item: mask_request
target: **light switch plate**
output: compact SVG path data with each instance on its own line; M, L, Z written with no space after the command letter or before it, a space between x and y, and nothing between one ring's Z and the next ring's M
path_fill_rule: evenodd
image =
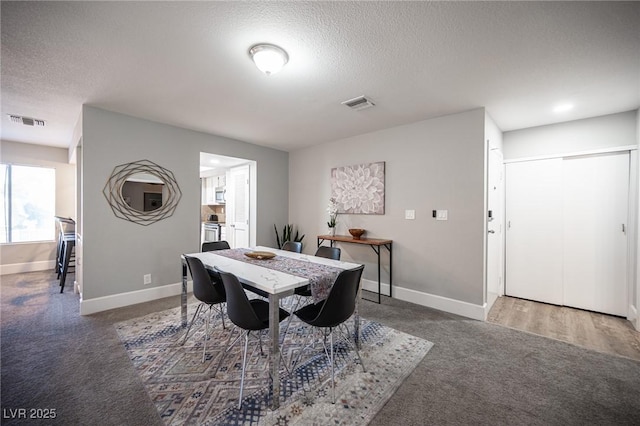
M448 220L448 210L437 210L436 213L436 220L441 220L445 221Z
M415 218L415 210L405 210L405 219L410 220L414 220Z

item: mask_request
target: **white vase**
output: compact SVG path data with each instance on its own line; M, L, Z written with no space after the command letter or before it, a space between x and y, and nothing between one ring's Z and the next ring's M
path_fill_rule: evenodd
M334 227L329 227L329 235L334 236L335 236L336 230L336 228Z

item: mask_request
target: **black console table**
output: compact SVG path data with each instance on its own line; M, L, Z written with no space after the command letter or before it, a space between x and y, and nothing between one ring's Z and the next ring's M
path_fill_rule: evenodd
M378 280L378 298L377 303L381 303L381 279L380 275L381 269L381 247L385 247L388 251L389 255L389 297L392 297L392 240L365 238L356 239L350 236L336 235L317 235L317 247L321 246L324 241L330 241L330 245L334 246L336 242L360 244L368 245L373 249L377 256Z

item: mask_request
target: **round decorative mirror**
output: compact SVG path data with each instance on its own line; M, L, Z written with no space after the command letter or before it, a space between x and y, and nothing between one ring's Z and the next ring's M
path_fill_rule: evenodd
M148 160L141 160L135 162L122 164L115 167L103 190L104 194L114 213L117 217L137 223L145 226L171 216L177 206L181 193L174 176L172 172Z
M140 212L147 212L156 210L162 206L163 202L163 198L166 199L167 195L165 190L166 186L164 182L158 177L152 174L146 173L137 173L128 177L121 188L121 195L125 203L131 208Z

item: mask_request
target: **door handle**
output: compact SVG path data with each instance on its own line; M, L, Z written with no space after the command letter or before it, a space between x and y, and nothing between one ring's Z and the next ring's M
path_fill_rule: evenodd
M493 234L495 233L495 230L488 230L488 233Z

